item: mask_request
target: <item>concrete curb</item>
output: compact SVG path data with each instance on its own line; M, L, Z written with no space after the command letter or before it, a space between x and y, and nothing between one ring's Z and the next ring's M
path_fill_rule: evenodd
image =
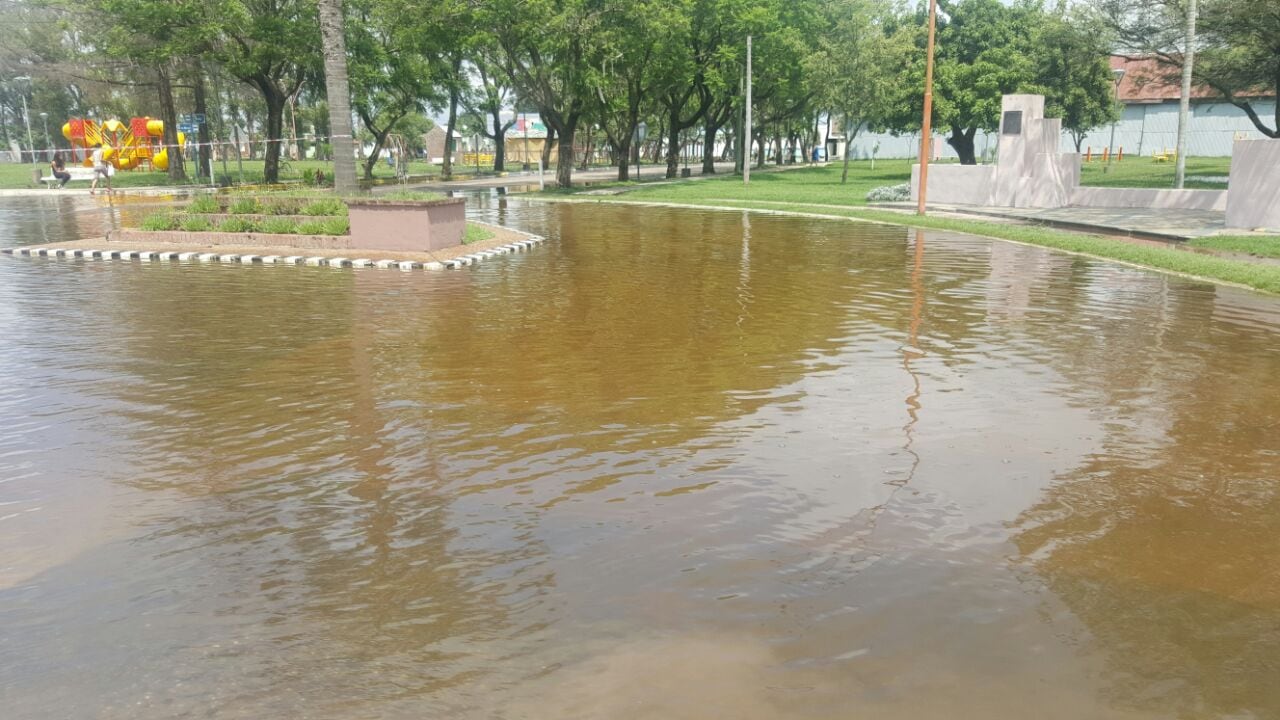
M459 269L498 256L527 250L545 241L542 236L511 230L525 236L525 239L440 262L355 259L340 257L298 256L266 256L189 252L43 248L20 247L0 249L0 253L16 256L96 260L121 260L149 262L197 262L211 264L302 265L349 269L362 268L397 269L401 271Z

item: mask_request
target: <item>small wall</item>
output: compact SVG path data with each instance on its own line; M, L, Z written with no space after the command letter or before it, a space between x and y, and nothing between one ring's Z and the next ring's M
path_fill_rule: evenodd
M936 165L930 164L928 177L927 200L931 203L987 206L992 204L992 195L997 167L989 165L958 165L950 164ZM912 201L918 201L920 165L916 164L912 166L911 193Z
M1231 165L1229 185L1230 191L1226 208L1226 223L1229 228L1253 229L1257 228L1280 229L1280 139L1242 140L1235 144Z
M128 229L116 229L108 232L106 239L110 242L151 243L160 244L174 243L191 245L272 247L303 249L353 249L350 236L279 234L248 232L235 233L215 231L196 232L180 231L152 231Z
M1227 210L1228 192L1224 190L1185 190L1129 188L1076 187L1072 194L1070 205L1077 207L1211 210L1222 211Z
M396 201L362 200L349 202L350 240L352 249L370 249L394 251L424 252L462 245L465 228L465 200L452 198L432 201Z

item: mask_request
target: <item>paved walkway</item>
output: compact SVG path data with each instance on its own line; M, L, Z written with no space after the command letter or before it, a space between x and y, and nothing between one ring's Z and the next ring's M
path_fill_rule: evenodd
M1095 208L1073 207L1049 209L1015 208L930 204L930 210L959 215L980 216L1037 223L1064 229L1126 235L1141 238L1165 240L1184 240L1224 233L1226 229L1224 211L1134 208ZM914 211L915 203L880 203L871 206Z

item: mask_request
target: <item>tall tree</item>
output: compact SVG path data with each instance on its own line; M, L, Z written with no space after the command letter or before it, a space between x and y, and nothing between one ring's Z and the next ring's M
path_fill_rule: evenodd
M975 137L980 130L994 131L998 125L1003 95L1036 89L1035 37L1038 23L1044 16L1040 0L1015 0L1007 6L999 0L939 0L938 6L944 13L938 24L933 113L933 127L950 130L946 141L955 151L963 164L977 164ZM901 86L904 96L892 122L899 129L919 129L924 79L924 32L915 36L919 48ZM916 16L917 29L925 27L926 15L922 9Z
M318 11L320 24L331 147L334 155L334 190L341 194L352 194L358 190L356 170L345 35L345 20L342 0L318 0Z
M1192 77L1200 90L1209 89L1244 112L1256 129L1267 137L1280 138L1280 104L1275 105L1273 117L1265 117L1260 110L1280 89L1280 0L1199 0L1198 43ZM1164 68L1163 79L1171 83L1180 78L1187 21L1186 0L1092 0L1092 7L1109 28L1118 51L1128 56L1148 56L1156 58Z
M576 131L588 106L591 89L587 80L598 42L602 10L594 0L492 0L484 6L484 25L494 28L502 68L518 91L522 101L534 104L548 130L548 145L552 131L558 140L557 184L562 187L571 187L574 164L574 143Z
M1089 131L1117 118L1119 110L1115 98L1113 77L1108 58L1110 54L1106 32L1094 16L1067 7L1065 2L1060 2L1058 8L1041 23L1036 41L1037 84L1046 97L1046 112L1048 116L1062 118L1062 127L1072 136L1077 153Z
M911 29L895 26L891 12L872 0L838 0L827 7L829 30L819 41L819 49L810 59L813 80L819 88L818 102L841 120L846 145L841 182L847 181L853 139L864 129L883 129L894 103L899 72L909 61L913 49Z
M479 82L478 92L471 96L472 100L468 109L475 121L474 125L478 133L493 141L495 149L493 167L494 172L501 172L505 170L505 134L517 122L514 111L509 120L503 120L503 110L511 105L512 95L510 85L504 81L500 70L496 72L485 51L479 51L472 62L472 67Z
M253 89L261 96L266 108L264 167L264 180L269 183L278 183L283 139L284 110L289 98L296 94L308 79L317 75L321 66L319 25L316 4L310 0L227 0L219 9L219 23L223 37L215 54L229 73Z

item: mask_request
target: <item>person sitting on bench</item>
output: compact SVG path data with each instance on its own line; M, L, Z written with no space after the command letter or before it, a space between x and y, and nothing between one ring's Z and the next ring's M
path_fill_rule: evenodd
M67 183L71 178L70 174L66 169L64 161L60 153L55 153L51 163L52 175L60 181L59 188L65 187Z

